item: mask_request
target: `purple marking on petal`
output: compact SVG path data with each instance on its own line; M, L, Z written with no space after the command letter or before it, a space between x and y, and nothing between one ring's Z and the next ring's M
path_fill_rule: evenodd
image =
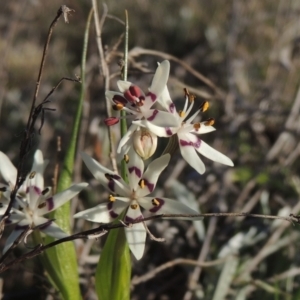
M149 96L151 98L152 102L155 102L157 98L157 97L154 93L150 92L146 95Z
M52 210L54 208L54 204L53 197L49 197L51 198L46 199L46 203L47 205L48 211Z
M153 204L154 206L153 208L149 210L150 212L155 213L164 205L165 201L163 199L159 198L156 198L151 201L154 201L155 200L159 202L159 204Z
M131 223L135 221L144 219L142 215L141 215L138 217L134 219L130 217L129 218L126 214L125 219L124 221L128 223Z
M33 187L35 191L38 195L41 195L41 189L35 186L33 186Z
M144 180L144 184L147 186L149 191L152 192L154 189L154 184L150 183L148 180L144 179L142 180Z
M197 141L198 142L194 143L194 147L196 148L200 148L201 143L201 139L198 139L197 137Z
M119 215L112 210L113 206L113 202L109 202L107 205L107 208L111 217L113 218L117 218L118 216Z
M201 140L199 139L197 139L197 142L193 143L193 142L180 139L179 142L181 146L192 146L196 148L199 148L201 144Z
M34 189L34 190L39 196L41 194L41 190L36 186L35 186L31 185L33 186L28 186L26 189L26 193L30 193L29 192L30 189Z
M180 139L179 142L181 146L193 146L193 144L194 143L190 142Z
M28 228L29 226L30 225L25 225L21 226L17 224L15 228L15 230L24 230Z
M110 175L112 179L119 180L122 178L118 175L116 174L112 174Z
M153 112L153 114L148 118L146 119L149 121L153 121L158 113L158 111L156 108Z
M109 180L108 183L108 187L113 193L115 190L115 182L113 180Z
M118 214L116 213L112 210L110 210L109 213L112 219L113 217L114 219L118 217Z
M169 111L172 113L174 113L175 109L175 107L174 103L171 103L169 106Z
M138 168L134 166L129 168L128 169L129 173L132 173L134 171L137 177L140 178L141 178L141 174L142 176L141 172L142 171Z
M5 220L5 224L11 224L13 222L11 220L7 219Z
M52 220L49 220L43 224L42 224L37 227L41 230L43 230L50 226L52 224Z
M165 128L167 134L170 136L174 135L173 134L170 128L168 127Z

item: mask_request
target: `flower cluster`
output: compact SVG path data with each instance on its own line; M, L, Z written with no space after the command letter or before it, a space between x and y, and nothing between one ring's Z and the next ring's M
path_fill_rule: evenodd
M164 61L158 66L148 92L144 94L141 89L130 82L118 81L119 92L109 91L105 95L112 103L113 110L125 111L131 123L127 133L122 137L117 150L119 155L126 163L126 179L106 168L85 153L81 153L82 159L93 175L110 193L107 202L77 213L74 217L100 223L108 223L119 217L124 216L122 221L132 225L125 227L125 232L129 246L136 259L140 259L144 252L146 236L149 231L144 221L141 207L149 214L185 214L187 219L189 214L198 214L195 210L174 200L149 195L154 192L160 173L166 168L170 160L170 154L163 155L149 163L145 171L144 160L153 155L156 149L157 137L175 138L178 142L180 151L184 159L200 174L205 173L205 167L197 152L212 160L230 166L234 165L229 158L212 148L199 138L200 134L208 133L215 130L213 118L202 122L192 123L196 116L201 112L207 110L208 102L202 103L190 117L195 101L195 97L185 90L186 101L183 110L177 111L167 88L170 65L168 61ZM49 235L59 239L68 235L60 229L53 220L44 217L44 215L58 208L86 187L87 183L75 184L68 189L53 196L51 194L51 188L44 188L43 172L46 165L40 150L35 153L32 170L17 194L7 222L17 224L7 241L4 251L6 251L26 228L38 229ZM16 181L17 171L6 155L0 151L0 172L7 184L0 187L4 200L0 209L0 214L4 214L13 188ZM112 117L105 120L108 126L118 123L120 118ZM155 108L156 102L160 104L162 110Z
M109 222L116 218L125 210L126 214L124 221L131 224L139 220L144 220L140 207L152 214L194 214L198 212L172 199L152 197L147 195L153 192L160 174L166 167L170 160L170 155L166 154L152 161L144 173L144 159L148 158L156 151L157 137L168 137L177 136L180 150L183 157L193 168L201 174L205 173L205 167L202 161L196 153L197 152L215 161L233 167L233 163L229 158L212 148L199 138L198 135L210 132L216 129L212 126L215 120L211 119L200 123L191 123L197 115L208 108L208 102L203 103L193 115L188 118L194 105L195 97L186 91L186 102L183 110L178 112L170 96L166 85L169 74L170 66L169 61L163 61L157 69L148 93L144 94L141 89L130 82L118 81L120 92L108 91L105 96L112 102L113 109L126 111L128 119L133 121L128 131L120 141L117 152L127 163L127 172L128 184L117 174L107 169L86 154L82 153L83 160L96 179L111 193L107 203L101 204L93 208L77 213L74 218L82 218L94 222ZM125 228L126 237L130 248L136 259L140 259L144 251L147 228L145 222L140 222ZM118 123L119 119L115 117L105 120L108 126ZM157 101L165 111L152 108Z
M89 185L86 183L74 184L69 188L53 196L51 194L51 187L44 187L43 172L48 162L44 162L42 152L38 149L34 156L34 160L32 170L26 178L23 184L20 188L14 200L14 204L7 222L9 224L17 224L6 242L3 252L7 251L22 232L28 228L37 228L46 234L55 238L62 238L68 236L53 220L44 217L44 215L53 211L64 204L75 196L84 188ZM7 208L7 204L10 199L11 192L17 179L17 170L6 155L0 151L0 173L5 181L7 182L7 186L2 184L1 190L3 191L3 202L0 214L1 212L2 216Z

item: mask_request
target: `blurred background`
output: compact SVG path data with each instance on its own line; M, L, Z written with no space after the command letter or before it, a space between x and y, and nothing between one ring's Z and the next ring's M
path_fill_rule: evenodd
M130 27L129 36L129 79L147 91L158 62L168 58L172 64L168 88L178 110L184 106L184 86L196 95L199 104L206 99L211 107L198 120L214 118L216 131L203 137L204 141L231 158L235 164L234 168L225 167L202 158L208 170L201 176L184 162L179 153L174 154L170 165L159 181L157 193L181 201L206 213L227 212L244 212L287 216L291 213L298 214L300 210L299 145L300 121L300 17L300 1L260 0L245 1L197 0L133 1L107 1L108 14L102 30L102 40L111 77L110 89L117 90L116 82L120 77L119 61L122 57L124 24L124 9L128 10ZM147 239L145 255L140 262L133 261L132 299L300 299L300 283L299 226L286 221L233 217L222 218L210 217L198 222L159 220L148 224L151 231L156 237L164 237L166 242L160 243ZM79 74L84 30L91 2L82 0L66 1L11 0L2 2L0 13L0 108L1 150L17 163L20 134L25 128L33 96L44 44L49 26L62 3L75 10L66 25L61 19L54 30L43 75L39 97L39 103L62 77L74 77ZM94 27L92 23L87 61L87 81L84 112L79 150L87 152L109 167L107 132L102 120L106 117L103 74L99 70L100 63ZM30 168L34 150L39 147L50 162L46 174L46 183L51 186L56 158L62 158L67 147L80 90L79 84L64 82L51 97L52 103L47 107L56 108L55 112L46 111L41 135L36 134L27 163ZM0 275L3 299L58 299L47 280L37 259L32 259ZM76 241L80 267L79 271L84 299L95 299L93 277L103 241ZM74 181L90 180L90 188L73 202L73 211L85 209L107 200L107 194L78 159ZM74 232L90 228L93 224L79 221L74 224ZM160 155L167 142L162 138L156 156ZM166 269L156 274L152 270L168 262ZM61 138L61 153L56 155L57 137ZM114 142L119 140L118 126L113 129ZM98 1L99 13L103 13L103 2ZM21 247L14 252L16 256L26 250Z

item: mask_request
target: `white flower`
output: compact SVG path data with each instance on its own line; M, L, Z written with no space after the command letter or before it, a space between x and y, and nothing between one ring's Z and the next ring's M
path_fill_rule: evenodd
M167 154L151 162L144 173L144 161L131 149L128 156L127 166L128 184L118 175L109 170L87 155L83 153L81 154L85 163L96 179L98 179L102 185L112 193L109 198L109 202L78 213L73 217L78 218L83 218L92 222L107 223L116 218L120 213L126 209L126 215L124 221L129 223L135 220L144 219L140 207L142 207L152 213L157 214L167 213L178 214L196 214L197 212L190 208L174 200L163 198L146 197L154 190L160 174L168 164L171 156ZM145 223L137 223L130 227L125 227L125 232L129 246L136 259L140 259L144 253L146 234Z
M106 96L113 104L113 109L118 111L122 110L129 114L125 117L134 120L146 120L152 124L159 127L165 127L176 126L176 118L168 112L152 108L152 107L160 96L166 85L169 75L170 65L169 61L165 60L158 67L153 78L151 86L146 96L139 87L127 81L118 81L118 85L120 92L108 91L106 92ZM117 151L122 158L128 152L132 145L132 140L134 132L139 129L139 126L132 124L125 135L124 135L119 144ZM106 124L110 126L116 124L119 120L119 118L111 117L106 120Z
M216 129L212 126L215 120L211 119L204 122L195 123L191 123L199 113L199 112L204 111L208 108L208 102L203 103L195 113L188 118L194 104L194 96L189 94L186 90L186 101L182 111L177 112L175 106L170 97L167 87L165 87L164 91L158 100L161 104L166 109L176 117L177 123L175 127L164 127L166 128L159 127L146 120L133 121L138 126L142 126L147 128L159 137L170 137L173 135L177 135L180 151L183 157L190 166L195 169L198 173L203 174L205 171L205 165L197 154L197 152L212 160L229 166L233 166L231 159L221 153L208 145L201 139L197 135L208 133Z
M34 157L34 161L31 173L27 177L20 190L19 190L15 199L15 204L11 211L10 216L8 220L8 224L16 223L16 226L7 240L3 252L6 252L22 232L28 227L32 228L37 227L46 234L56 238L62 238L69 235L63 231L58 226L53 220L43 217L44 215L53 211L64 204L80 192L84 188L89 184L85 183L75 184L68 189L53 196L50 195L50 189L48 188L44 189L44 184L43 173L45 166L42 153L40 150L36 150ZM16 179L17 173L16 169L4 153L0 152L0 172L5 180L9 183L10 189L12 189Z

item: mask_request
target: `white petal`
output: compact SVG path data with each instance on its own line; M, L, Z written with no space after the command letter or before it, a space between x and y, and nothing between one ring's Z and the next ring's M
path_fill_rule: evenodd
M165 198L161 198L145 197L140 199L139 198L139 202L142 207L148 210L152 213L159 214L198 214L200 213L191 208L177 201L171 199ZM195 218L192 218L184 217L184 219L188 219L195 220ZM196 220L202 219L202 217L200 217Z
M133 124L128 128L128 130L124 136L122 138L119 143L118 147L117 152L120 153L122 148L127 144L129 143L133 143L131 141L132 135L138 128L140 126Z
M136 152L132 147L128 153L129 161L127 164L127 173L130 189L131 190L136 190L138 186L138 184L144 172L144 163L142 159Z
M132 146L132 139L131 139L126 143L128 144L126 144L121 148L119 153L117 153L117 161L119 162L123 161L121 160L124 159L124 155L128 153Z
M27 194L26 192L29 205L29 208L33 211L35 211L37 207L39 198L41 196L41 192L42 192L38 187L34 186L29 186L28 189Z
M143 223L141 222L142 223L137 223L132 225L132 227L125 227L125 232L126 236L129 246L130 249L137 260L141 259L143 255L145 247L146 233L146 231ZM126 222L130 222L132 220L138 219L143 217L139 208L139 206L137 209L133 209L129 206L128 211L125 220Z
M196 148L197 151L206 157L212 160L229 166L233 166L234 165L231 159L226 156L218 151L211 147L202 140L199 148Z
M3 250L3 254L4 253L11 247L13 243L20 235L20 234L28 228L28 226L33 225L29 223L27 219L23 219L17 224L12 232L8 238L7 238L5 246Z
M81 151L81 155L84 162L95 178L100 181L101 184L110 191L124 196L124 192L127 196L128 189L127 185L121 177L103 166L94 159L82 152ZM104 175L108 174L114 176L114 180L110 180ZM118 180L118 184L114 183Z
M81 156L85 164L90 171L97 180L99 180L102 185L105 186L107 185L107 179L105 176L105 174L112 174L113 172L103 166L94 159L83 152L80 152Z
M169 75L170 69L170 65L169 61L165 60L161 63L160 63L156 70L155 74L153 78L151 86L149 89L150 92L158 97L163 91L167 83Z
M76 218L80 218L85 219L92 222L103 223L109 223L111 220L111 218L108 207L108 203L104 204L101 204L89 209L77 213L72 217Z
M4 180L8 183L13 186L15 186L17 174L17 170L10 160L4 153L0 151L0 173Z
M60 239L69 236L69 234L68 234L61 229L55 222L45 218L41 218L41 217L35 219L35 226L39 226L39 230L48 235L57 239ZM43 225L44 223L44 227Z
M12 209L14 210L14 213L11 213L8 220L6 220L6 224L8 225L17 223L21 221L22 220L26 219L26 217L24 213L17 210Z
M170 160L170 154L166 154L156 159L150 163L146 171L143 175L142 178L144 181L145 187L143 188L139 188L137 191L137 196L140 197L147 195L153 191L156 185L158 178L163 170L165 169L168 164Z
M129 89L132 84L131 82L127 81L125 81L119 80L117 83L119 90L123 93Z
M38 208L37 214L40 216L50 212L56 209L64 204L68 201L70 200L76 195L83 189L89 185L86 183L79 183L81 184L76 184L65 190L45 200L44 205L40 204L40 208Z
M38 149L38 151L37 149L34 156L34 160L31 173L32 172L36 172L36 173L33 179L30 181L31 185L33 185L37 187L42 191L44 188L44 180L43 176L44 170L47 164L47 162L44 162L42 151Z
M196 170L199 174L203 174L205 171L205 165L197 154L194 146L187 144L191 141L187 141L183 139L184 137L183 138L179 136L178 139L179 139L179 143L180 151L182 156L189 165Z
M158 98L158 101L166 111L168 111L173 114L176 115L177 115L176 107L171 99L167 86L166 84L162 93Z
M216 130L213 126L208 126L204 125L204 122L202 122L200 123L200 127L197 131L194 127L194 124L184 124L183 128L179 131L181 132L192 133L199 135L197 134L204 134L209 133Z
M125 203L118 201L98 205L90 209L85 210L74 215L74 218L79 218L86 219L86 220L98 223L108 223L110 222L118 216L128 205Z
M148 111L144 113L145 119L149 122L150 122L154 125L161 127L174 127L178 126L178 117L168 112L161 111L156 109L149 109Z
M172 128L156 126L151 122L143 120L139 120L137 121L133 121L132 123L139 126L144 127L148 129L153 133L160 137L169 137L176 133L178 131L179 127L172 127Z

